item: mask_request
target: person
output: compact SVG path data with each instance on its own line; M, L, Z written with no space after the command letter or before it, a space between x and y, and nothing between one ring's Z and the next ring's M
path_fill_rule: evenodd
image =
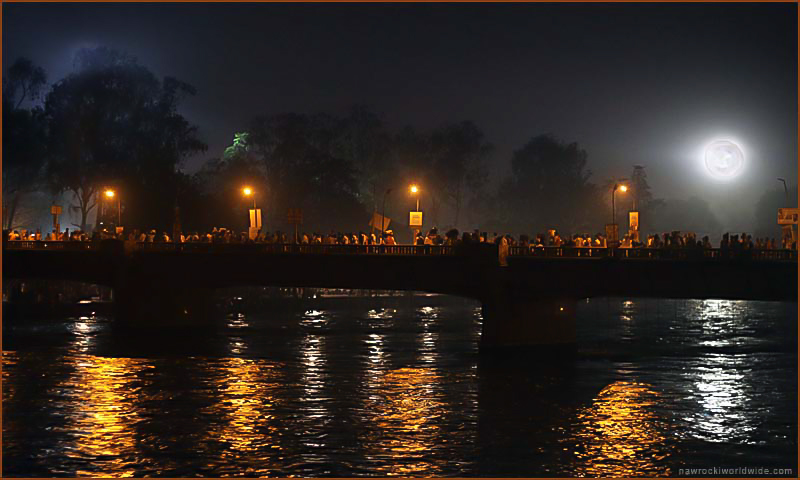
M455 245L458 241L458 235L459 233L457 229L453 228L453 229L448 230L446 234L446 244L449 245Z
M386 245L396 245L392 230L386 230Z

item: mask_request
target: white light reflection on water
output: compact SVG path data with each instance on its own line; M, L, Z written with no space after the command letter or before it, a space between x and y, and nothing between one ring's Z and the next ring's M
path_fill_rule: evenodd
M622 304L622 309L620 317L621 321L621 338L623 341L630 342L634 341L635 337L634 327L635 327L636 306L632 300L625 300Z
M329 384L327 337L319 331L329 325L330 317L325 311L307 310L301 319L301 327L306 333L300 341L300 361L301 373L299 386L302 391L299 401L299 409L302 414L300 421L301 427L297 433L300 443L304 449L304 462L320 464L330 461L328 426L333 418L329 409L331 398L327 391Z
M700 409L693 409L683 419L690 427L683 435L711 442L729 442L752 443L752 433L756 428L754 416L748 413L748 407L753 401L749 393L749 377L752 373L751 354L731 350L745 345L748 319L745 302L722 300L705 300L701 301L689 301L687 312L691 320L699 322L700 345L709 349L685 375L690 381L689 399L700 405Z
M227 316L227 324L228 328L232 328L237 329L242 328L246 328L250 326L247 320L245 315L241 313L234 313Z
M426 306L420 308L418 312L420 316L419 320L421 329L418 335L417 346L420 361L424 364L431 365L438 364L439 358L439 353L437 347L439 333L435 331L437 320L440 314L440 307L432 307Z

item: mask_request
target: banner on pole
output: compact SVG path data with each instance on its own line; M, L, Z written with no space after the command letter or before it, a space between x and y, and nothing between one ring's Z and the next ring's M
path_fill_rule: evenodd
M371 228L379 229L381 232L385 232L388 228L391 221L388 217L384 217L380 214L374 213L372 219L369 224Z
M409 226L414 227L421 227L423 223L423 213L421 212L416 212L412 211L409 215Z
M287 223L291 224L295 224L295 225L303 223L303 210L298 208L289 208L287 214Z

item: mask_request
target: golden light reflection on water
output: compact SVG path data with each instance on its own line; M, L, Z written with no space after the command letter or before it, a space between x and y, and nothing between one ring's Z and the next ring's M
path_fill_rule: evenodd
M134 475L137 462L136 424L141 420L137 403L140 388L137 378L142 371L154 367L145 359L117 358L79 354L65 357L65 362L74 368L74 372L64 386L68 405L76 410L68 415L70 423L66 429L73 434L69 444L64 446L66 456L78 460L90 459L91 469L78 471L74 473L79 476L122 477Z
M14 398L16 392L15 387L15 382L9 382L14 366L18 363L19 359L17 352L13 351L2 351L2 384L3 402L11 402Z
M626 381L618 381L607 386L599 393L591 405L578 413L577 449L574 476L626 477L644 475L669 475L669 468L664 466L664 460L670 453L665 443L668 425L654 413L654 408L659 400L659 394L646 384Z
M223 444L225 451L222 456L238 457L244 454L259 452L265 450L281 450L279 434L274 412L276 401L275 391L279 387L280 377L278 364L262 359L253 359L234 357L223 359L220 365L215 368L212 387L219 397L217 401L203 412L221 419L209 426L208 439Z
M446 465L446 461L433 458L430 452L441 444L443 434L440 429L441 417L445 415L446 406L435 392L435 386L440 379L432 370L424 368L400 368L383 373L380 384L376 385L374 393L368 397L365 411L370 412L374 415L366 439L367 456L377 459L377 468L380 473L389 476L437 475Z

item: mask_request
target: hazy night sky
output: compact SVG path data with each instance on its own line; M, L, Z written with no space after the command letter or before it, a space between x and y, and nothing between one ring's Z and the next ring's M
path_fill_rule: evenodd
M533 135L551 132L564 141L576 141L588 151L594 181L599 183L611 176L628 177L635 163L645 165L655 196L669 198L696 195L707 200L730 229L750 224L753 205L764 190L781 187L775 177L784 176L793 186L797 180L797 4L393 4L174 4L3 4L3 69L21 55L44 67L53 83L72 71L72 56L79 47L104 45L131 53L159 76L172 75L195 86L199 94L186 103L184 114L199 126L210 151L185 165L191 172L206 158L217 156L253 115L288 111L344 113L351 104L362 103L381 113L392 128L408 124L423 128L466 119L474 120L498 148L492 161L497 178L508 170L511 154ZM747 164L741 177L725 184L713 180L702 169L703 146L716 139L733 139L744 148Z

